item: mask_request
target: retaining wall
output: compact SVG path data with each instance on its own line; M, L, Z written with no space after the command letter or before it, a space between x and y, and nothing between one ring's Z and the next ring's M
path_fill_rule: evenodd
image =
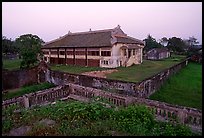
M141 98L147 98L157 90L158 90L165 81L172 75L176 73L183 68L188 65L188 59L185 59L185 60L169 68L162 71L157 74L150 77L142 81L136 83L123 81L115 80L104 78L95 77L83 75L74 74L56 71L51 70L47 70L46 73L46 81L53 83L57 85L62 85L68 83L78 84L87 87L97 88L99 89L116 92L120 94L129 95Z

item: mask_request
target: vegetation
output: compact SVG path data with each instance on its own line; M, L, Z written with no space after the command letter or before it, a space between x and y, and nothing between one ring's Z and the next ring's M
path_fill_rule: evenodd
M38 106L28 109L24 109L20 112L12 112L16 108L11 106L11 107L7 109L2 111L2 115L4 119L2 123L2 134L7 135L12 128L16 128L22 126L30 126L33 128L25 135L36 136L47 136L51 135L60 136L187 136L202 135L198 134L192 133L190 129L186 126L178 124L173 124L165 122L158 122L155 120L153 115L148 108L142 105L134 105L126 107L111 108L107 108L103 106L100 102L86 103L82 103L77 101L65 102L60 101L55 104L40 107ZM50 126L40 125L38 123L41 119L50 119L55 121L55 124Z
M3 60L3 68L5 69L12 70L16 69L20 69L20 64L22 60L23 59L16 59L10 60L6 59L8 60Z
M6 36L2 36L2 53L8 54L9 53L16 54L14 53L19 53L19 49L18 48L15 44L15 41L12 40L7 38Z
M177 54L182 54L190 56L195 52L191 50L195 50L196 52L197 48L196 47L199 42L197 40L194 36L190 37L188 38L190 39L183 39L176 37L166 38L168 37L162 37L161 40L160 38L158 43L155 38L153 38L150 34L144 39L145 43L144 52L146 52L153 48L161 48L166 46L169 50Z
M20 51L20 56L22 56L22 59L20 67L22 68L24 67L29 68L30 65L34 65L34 63L35 63L39 60L36 58L40 55L42 56L41 48L43 41L44 40L40 39L37 35L28 34L24 34L26 35L21 35L20 37L15 40L16 45L19 47Z
M138 65L134 65L129 67L121 67L117 68L118 71L107 75L107 78L119 80L134 82L142 81L142 80L155 74L165 69L178 63L186 57L182 55L172 55L170 58L157 61L143 60L143 63ZM66 72L78 74L85 72L103 70L107 70L107 68L93 67L87 67L68 65L52 65L51 68L53 70L63 71Z
M150 99L157 100L173 104L181 105L191 107L197 108L202 110L202 65L197 63L194 63L190 62L187 67L186 67L176 74L167 80L161 88L161 89L156 92L152 95L151 94Z
M162 45L155 40L157 39L154 38L149 34L145 40L144 38L145 44L144 51L146 51L146 52L153 48L160 48L164 46Z
M42 90L54 87L55 85L51 83L45 82L46 83L34 84L36 85L25 86L21 88L16 89L8 91L7 93L2 94L2 100L10 99L11 98L21 96L25 94L31 93L34 92L41 90Z
M169 58L157 61L145 60L143 60L143 63L138 65L134 65L129 67L119 67L117 72L113 72L113 73L107 75L107 78L113 79L126 81L133 82L138 82L143 80L155 74L180 62L185 58L185 56L177 55L173 55Z
M85 72L101 70L107 70L107 68L93 67L88 67L73 65L51 65L51 69L54 70L62 71L72 73L79 74Z

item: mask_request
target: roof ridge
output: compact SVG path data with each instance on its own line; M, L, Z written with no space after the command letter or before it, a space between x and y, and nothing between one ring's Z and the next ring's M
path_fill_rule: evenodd
M73 33L69 31L68 33L63 36L61 36L58 38L45 43L43 44L45 45L49 44L62 39L66 37L67 36L74 35L83 34L87 34L101 32L105 32L112 31L115 29L105 29L101 30L89 31L83 32L79 32Z
M143 41L132 37L127 35L128 36L116 35L114 36L118 37L129 38L140 42L145 43Z
M71 35L82 34L86 34L93 33L102 32L106 32L114 30L115 29L105 29L101 30L98 30L92 31L80 32L70 33L67 35Z

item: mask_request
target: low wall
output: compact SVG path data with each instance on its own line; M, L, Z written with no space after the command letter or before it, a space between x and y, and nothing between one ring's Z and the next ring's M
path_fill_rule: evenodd
M31 107L37 105L47 104L63 98L68 96L70 94L70 90L69 85L64 85L66 86L57 86L57 87L44 90L32 93L26 94L22 96L18 97L15 97L11 99L6 100L2 102L2 108L5 109L12 105L16 105L20 107L18 108L27 107L25 108Z
M44 80L45 74L45 70L49 69L46 63L45 62L41 62L36 66L31 68L25 69L12 70L12 71L7 70L3 69L2 72L2 89L3 91L9 89L13 89L21 87L26 85L30 85L42 82L45 82L45 78Z
M109 79L105 78L94 77L90 76L73 74L69 73L61 72L57 71L49 70L46 71L46 81L53 83L57 85L62 85L68 83L78 84L83 86L101 89L103 90L112 91L116 92L120 94L129 95L141 98L147 98L157 90L158 90L165 81L173 74L174 74L183 68L188 65L188 59L185 59L185 60L169 68L162 71L157 74L150 77L140 82L135 83L131 82L122 81Z
M11 99L4 101L3 100L2 107L3 109L8 107L14 104L19 105L22 107L33 107L31 106L46 104L51 103L57 100L68 99L70 95L76 95L82 97L88 98L89 99L95 97L102 97L106 99L111 103L117 106L127 106L131 104L142 104L147 106L153 112L156 117L159 117L165 120L171 121L175 122L176 120L180 123L185 124L192 126L196 126L198 128L202 131L202 111L197 109L180 106L173 105L162 102L146 99L142 98L138 98L130 96L126 96L119 94L112 93L97 89L88 87L86 87L74 84L66 84L66 85L48 89L47 90L39 91L35 93L26 94L20 97ZM80 98L77 99L80 100Z
M37 67L32 67L34 68L26 69L22 69L10 71L6 70L2 70L2 89L5 90L9 89L13 89L21 87L25 85L34 84L38 82L37 79L38 78L37 73Z

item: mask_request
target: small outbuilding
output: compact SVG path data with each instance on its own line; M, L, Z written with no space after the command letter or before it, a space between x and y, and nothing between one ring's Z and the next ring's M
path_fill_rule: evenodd
M147 59L154 60L158 60L170 57L170 51L166 48L154 48L150 50L147 52Z

